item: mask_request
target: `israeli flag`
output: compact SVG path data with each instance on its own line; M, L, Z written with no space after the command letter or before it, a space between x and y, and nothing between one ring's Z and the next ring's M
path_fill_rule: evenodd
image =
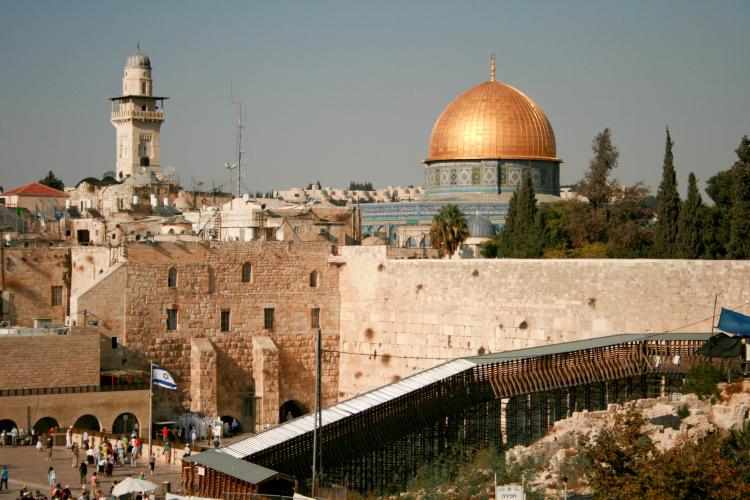
M152 370L152 380L153 384L162 387L170 389L176 389L176 384L174 380L169 372L157 365L153 365Z

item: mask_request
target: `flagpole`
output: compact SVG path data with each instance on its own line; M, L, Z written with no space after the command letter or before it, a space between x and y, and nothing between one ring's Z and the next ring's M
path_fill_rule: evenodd
M148 442L148 459L150 459L152 448L151 450L152 428L152 407L153 385L153 362L150 362L149 392L149 409Z

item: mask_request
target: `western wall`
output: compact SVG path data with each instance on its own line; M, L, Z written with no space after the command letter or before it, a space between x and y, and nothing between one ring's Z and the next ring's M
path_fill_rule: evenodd
M720 307L734 308L750 302L750 261L628 260L599 259L567 260L478 259L474 260L389 259L386 247L351 247L339 247L340 333L339 399L344 399L413 374L452 358L583 339L620 333L695 332L711 331L711 318L717 296L717 314ZM750 305L738 310L748 312Z

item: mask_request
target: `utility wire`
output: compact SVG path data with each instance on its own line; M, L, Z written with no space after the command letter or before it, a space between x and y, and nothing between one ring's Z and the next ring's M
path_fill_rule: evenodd
M465 357L474 357L475 355L468 356L446 357L431 357L409 356L401 356L389 354L367 353L363 353L329 349L323 349L322 352L327 353L352 355L357 356L364 356L376 358L381 357L400 359L429 360L444 361L464 358ZM714 314L703 319L668 330L661 332L657 332L643 336L643 340L651 338L662 334L671 333L706 321L715 319L717 315ZM492 354L495 359L514 359L518 356L509 354L504 356L502 351L497 353L486 353ZM750 300L740 305L728 309L734 311L750 304Z

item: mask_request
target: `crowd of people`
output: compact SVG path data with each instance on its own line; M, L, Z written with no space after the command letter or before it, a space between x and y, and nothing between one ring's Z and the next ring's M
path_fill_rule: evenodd
M71 467L78 470L80 481L80 494L75 496L69 484L63 487L57 480L57 472L53 466L49 466L46 481L49 487L49 495L38 490L32 492L24 484L19 493L18 500L116 500L111 491L118 482L114 482L107 495L101 489L101 479L111 478L116 467L127 467L134 468L140 465L148 465L147 469L140 473L139 479L146 479L147 473L154 474L156 463L156 458L153 453L144 461L143 453L144 443L134 430L130 436L123 435L119 438L101 438L97 445L94 439L84 430L80 445L73 440L73 431L70 427L66 432L66 447L71 452ZM0 442L12 446L24 444L34 445L38 451L47 450L47 460L51 460L56 428L51 428L43 435L36 435L32 430L29 441L22 430L14 427L10 432L3 431L0 437ZM4 465L0 471L0 490L8 488L9 471ZM170 452L169 442L165 434L165 454ZM188 456L191 453L187 447Z

